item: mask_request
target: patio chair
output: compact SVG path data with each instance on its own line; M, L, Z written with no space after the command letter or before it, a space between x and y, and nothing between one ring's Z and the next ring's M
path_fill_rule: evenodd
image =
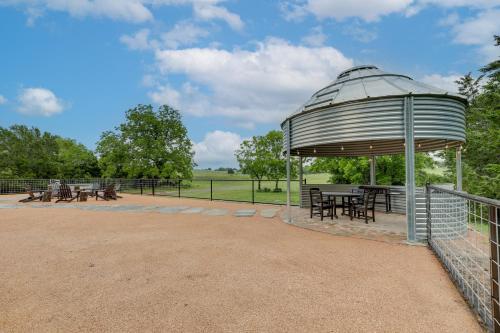
M26 188L25 189L27 194L29 195L28 198L22 199L18 201L24 203L42 199L42 195L41 191L39 195L35 195L32 190L31 186L26 186Z
M365 223L369 224L368 223L369 218L375 222L375 207L376 191L365 190L362 196L362 200L353 200L351 203L351 221L353 217L364 218ZM367 215L370 210L371 212L371 216Z
M113 200L117 200L118 197L115 190L115 184L110 184L112 185L108 185L102 192L103 192L102 196L100 193L99 195L99 191L95 191L96 200L98 200L98 198L108 201L111 199Z
M329 216L333 221L334 211L334 207L332 202L327 199L324 199L322 193L319 188L312 188L309 190L310 200L310 216L312 219L313 215L318 215L321 217L321 221L323 221L324 216ZM323 215L325 210L327 210L327 215Z
M59 188L58 200L55 202L57 203L62 201L67 202L71 202L79 197L77 193L74 197L70 187L69 186L65 184L61 184Z

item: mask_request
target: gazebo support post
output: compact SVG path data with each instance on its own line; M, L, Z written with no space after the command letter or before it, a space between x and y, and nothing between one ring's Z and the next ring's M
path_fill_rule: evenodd
M286 154L286 164L287 186L287 219L288 223L291 223L291 188L290 183L291 173L290 154L291 156L290 149L290 120L287 121L286 149L287 147Z
M299 158L299 205L302 209L303 206L302 201L302 195L303 177L303 159L301 155Z
M370 158L370 185L376 185L376 156L374 155L373 154Z
M415 183L415 153L414 130L413 98L413 97L411 95L404 98L404 117L405 139L405 154L406 188L406 206L407 228L407 242L416 242L415 217L416 206Z
M456 190L458 191L462 191L462 160L461 155L462 157L461 148L462 147L457 147L456 150Z

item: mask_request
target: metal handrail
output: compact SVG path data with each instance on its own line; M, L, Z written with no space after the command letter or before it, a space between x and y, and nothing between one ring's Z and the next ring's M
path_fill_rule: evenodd
M468 193L454 190L450 190L439 186L427 184L429 185L425 186L429 189L432 189L462 197L462 198L475 201L481 203L494 206L497 208L500 208L500 201L495 199L487 198L475 195L469 194Z

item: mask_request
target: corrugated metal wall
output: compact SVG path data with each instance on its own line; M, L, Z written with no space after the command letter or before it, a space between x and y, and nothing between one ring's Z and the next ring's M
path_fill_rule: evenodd
M304 156L359 156L392 154L404 151L403 145L404 137L403 97L382 98L342 104L304 112L295 115L290 118L290 134L283 123L282 128L286 136L290 135L292 154L296 155L296 150L301 150ZM414 123L415 139L418 144L416 151L431 151L444 148L445 143L456 146L461 142L465 141L465 105L456 99L439 96L414 96ZM345 151L340 151L340 144L346 147ZM314 155L312 148L316 149Z
M341 142L386 139L400 139L404 137L403 116L403 98L391 98L393 99L375 100L363 102L350 103L318 111L302 113L293 118L291 124L291 149L307 146Z
M441 139L465 141L465 105L459 101L452 99L448 99L440 97L414 97L414 123L415 139L426 138L437 138Z

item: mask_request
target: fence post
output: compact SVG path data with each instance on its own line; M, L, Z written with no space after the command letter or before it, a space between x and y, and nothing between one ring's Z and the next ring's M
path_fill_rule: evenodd
M307 185L307 180L308 179L304 178L304 185Z
M143 179L140 179L140 194L143 195Z
M155 179L152 179L152 195L155 196Z
M252 178L252 204L255 204L255 190L254 181Z
M500 332L500 293L499 282L500 268L499 261L500 255L499 251L500 249L498 241L499 239L498 210L500 210L492 204L489 209L489 218L490 240L490 265L491 287L491 304L492 324L493 332L497 333Z
M179 178L178 183L178 196L180 199L181 195L181 181Z
M432 224L431 217L432 219L431 212L431 196L430 183L426 183L425 191L426 205L426 218L427 238L427 242L430 243L432 235Z
M210 183L210 199L212 202L213 198L213 181L211 178Z

